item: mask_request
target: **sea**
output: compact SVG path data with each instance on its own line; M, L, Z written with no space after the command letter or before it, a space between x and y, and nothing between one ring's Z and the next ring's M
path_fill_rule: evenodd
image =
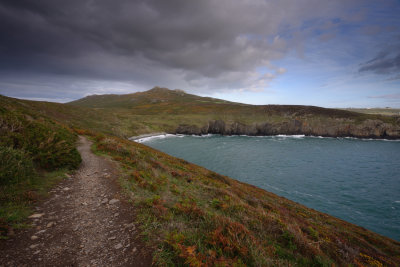
M198 136L176 135L161 135L140 139L136 141L161 151L246 183L251 184L309 207L345 220L396 240L400 242L400 141L346 138L334 138L308 137L301 135L288 136L284 135L256 137L246 136L226 136L214 135Z

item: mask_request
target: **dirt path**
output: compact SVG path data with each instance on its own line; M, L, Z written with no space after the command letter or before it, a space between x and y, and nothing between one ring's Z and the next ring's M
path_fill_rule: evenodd
M111 162L101 157L94 155L90 150L91 143L84 137L80 137L80 142L78 148L83 161L78 171L72 176L62 182L51 191L51 197L37 207L35 213L31 219L34 227L18 233L11 239L0 242L0 266L151 266L151 251L143 247L139 239L134 223L134 211L131 205L125 203L116 182L117 174L116 169Z

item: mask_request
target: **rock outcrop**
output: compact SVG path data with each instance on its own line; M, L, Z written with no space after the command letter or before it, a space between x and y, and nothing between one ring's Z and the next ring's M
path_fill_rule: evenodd
M183 124L178 126L175 133L180 134L192 134L197 135L210 134L263 136L283 134L290 135L303 134L309 136L340 137L347 137L387 139L400 139L400 123L394 124L386 123L380 120L376 120L368 119L361 122L357 122L347 119L336 118L323 121L313 120L309 121L305 120L295 119L277 123L266 122L262 123L254 123L249 125L238 122L226 122L222 120L214 120L210 121L205 125L201 127L194 125Z

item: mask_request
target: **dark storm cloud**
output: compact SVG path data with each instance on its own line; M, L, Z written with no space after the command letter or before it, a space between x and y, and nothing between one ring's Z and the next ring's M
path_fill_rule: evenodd
M126 83L122 88L136 87L149 88L155 85L185 88L189 87L211 90L218 88L247 88L256 90L267 86L270 81L285 72L277 66L273 66L270 62L282 58L290 49L302 47L301 42L295 42L294 33L302 27L304 21L321 19L328 20L347 13L342 10L354 6L358 1L283 0L278 2L259 0L250 1L214 0L195 1L179 0L160 1L152 0L121 0L117 1L101 0L0 0L0 85L3 90L36 90L45 83L43 91L49 92L53 90L49 97L60 92L68 92L72 98L82 93L97 92L117 86L117 82ZM257 67L265 67L270 71L266 74L256 72Z
M13 69L66 74L96 76L121 79L118 70L110 72L107 67L116 67L108 61L112 58L123 69L135 65L144 59L170 67L194 71L200 75L217 76L223 71L247 69L264 60L278 58L284 52L285 46L266 39L240 37L241 34L256 34L273 33L277 25L265 24L265 20L260 8L261 3L246 7L251 16L240 16L241 9L230 7L228 2L213 3L206 1L71 1L48 0L50 1L4 1L0 11L2 22L0 28L2 39L2 69ZM133 62L120 62L121 57L130 58ZM98 63L107 66L92 65Z

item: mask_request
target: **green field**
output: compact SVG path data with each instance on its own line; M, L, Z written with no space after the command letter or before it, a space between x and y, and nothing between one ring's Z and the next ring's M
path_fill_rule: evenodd
M400 116L400 109L388 108L348 108L344 110L346 110L354 112L369 114L385 115L392 116Z

